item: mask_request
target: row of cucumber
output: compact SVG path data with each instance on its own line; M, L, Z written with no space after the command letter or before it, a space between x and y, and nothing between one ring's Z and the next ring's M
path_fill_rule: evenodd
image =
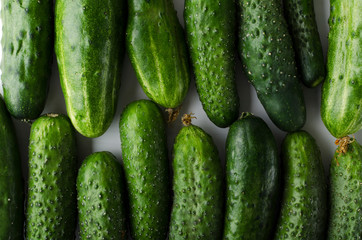
M75 132L71 123L65 115L50 114L40 117L32 124L29 145L29 174L26 207L26 239L74 239L78 211L80 239L128 239L128 228L132 239L197 239L325 239L328 224L328 239L359 239L362 234L361 188L362 176L362 146L353 139L343 138L331 164L329 194L318 147L312 136L304 131L289 133L283 141L280 160L276 142L271 131L262 119L249 113L243 113L240 118L231 125L226 142L226 175L223 170L217 149L210 135L198 127L191 124L191 115L185 115L182 119L185 125L177 135L173 149L173 181L170 174L166 142L166 125L160 108L150 100L138 100L128 105L123 111L119 125L123 158L123 165L118 164L116 159L111 153L103 152L94 153L85 159L77 173L77 152ZM2 100L0 100L0 230L0 239L23 239L23 215L24 195L20 161L14 129L9 115ZM172 199L171 182L173 191Z
M205 0L186 0L184 13L185 33L179 22L171 0L129 0L127 5L125 0L108 0L100 2L93 0L57 0L55 7L55 25L53 19L53 0L23 1L5 0L2 5L3 37L2 44L3 48L2 77L5 101L8 109L13 116L20 119L35 119L40 115L45 104L54 45L67 112L76 130L88 137L98 137L107 130L113 119L117 102L122 58L126 48L139 82L148 97L165 108L175 108L181 105L188 91L191 75L190 64L195 75L197 89L204 109L211 121L220 127L230 126L239 116L239 100L235 80L235 53L237 47L244 72L257 91L258 97L272 121L282 130L292 132L303 127L306 117L304 98L299 78L309 87L317 86L326 77L322 50L316 24L312 0L284 0L284 7L279 0L227 0L223 1ZM360 0L331 0L331 9L327 76L323 88L321 113L325 124L334 137L343 137L362 129L361 62L359 55L362 38L358 32L361 27L360 12L362 5Z

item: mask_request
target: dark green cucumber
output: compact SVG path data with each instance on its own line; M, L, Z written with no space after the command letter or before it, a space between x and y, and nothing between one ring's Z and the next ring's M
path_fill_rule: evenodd
M247 113L231 125L227 138L226 145L226 208L224 234L224 240L239 239L259 239L257 240L269 239L274 233L275 221L279 212L278 205L280 193L280 164L277 145L274 136L264 121L260 118Z
M125 185L121 173L120 165L116 162L116 158L109 152L97 152L87 157L82 164L77 177L78 207L80 228L80 239L127 239L126 230L126 218L124 202Z
M362 235L362 190L361 186L362 180L362 146L355 140L349 145L346 153L341 153L339 148L336 152L332 160L330 170L330 214L328 236L329 240L349 239L353 240L361 239Z
M12 121L1 96L0 97L0 239L19 240L23 239L24 215L24 200L23 181L21 167L21 161L14 127Z
M237 119L239 112L239 100L235 80L235 57L236 39L237 35L235 30L236 24L236 7L235 0L218 1L212 0L186 0L184 15L189 50L194 71L197 90L204 109L211 121L219 127L226 127L230 125Z
M308 87L315 87L325 79L325 69L323 52L316 22L314 9L313 0L283 0L286 19L289 27L289 31L292 35L294 48L295 50L298 67L300 71L303 83Z
M82 0L78 1L66 0L56 1L56 38L55 47L60 75L61 84L64 96L68 114L76 130L86 137L97 137L103 134L109 127L113 119L117 103L120 80L121 63L123 59L124 48L124 36L126 20L126 4L125 0L107 0L103 1L91 0Z
M361 79L362 73L362 59L360 55L362 48L362 39L361 35L362 21L362 1L358 0L341 1L331 0L331 11L329 21L330 29L328 39L329 44L327 62L327 76L322 88L321 114L323 122L331 134L337 138L343 137L356 132L362 129L362 83Z
M2 33L2 56L1 67L2 75L1 79L3 84L4 98L7 107L12 116L19 119L24 119L28 120L37 118L43 110L45 105L48 89L48 84L51 74L51 69L53 53L53 35L54 30L53 13L53 0L40 0L36 1L30 0L4 0L2 2L1 17L3 26Z
M76 174L77 170L76 145L75 132L68 118L64 115L49 114L39 118L32 124L29 142L29 168L28 197L26 215L26 239L30 240L53 239L57 239L62 240L75 238L76 220Z
M256 90L258 97L270 118L277 127L284 131L291 132L298 130L304 125L306 118L306 112L302 87L298 79L298 74L295 61L295 57L291 37L288 32L287 25L283 16L281 2L278 0L238 0L239 6L239 52L242 62L243 69L248 78Z
M200 128L194 125L190 125L181 129L176 138L173 151L173 168L174 176L173 183L174 199L171 220L169 238L170 240L179 239L187 239L191 240L200 239L208 240L219 239L222 237L223 220L223 179L222 168L217 149L210 135L209 135Z
M137 76L137 78L146 95L155 102L167 108L174 108L180 105L186 96L189 87L190 79L187 50L183 30L178 20L176 12L174 8L172 0L132 0L128 1L129 11L128 23L126 35L126 45L130 59Z
M139 100L128 105L124 110L121 116L120 123L120 134L125 174L127 181L129 194L130 216L130 227L132 239L153 239L157 240L166 239L167 235L170 215L171 199L168 158L167 153L166 128L162 113L155 103L147 100Z
M311 135L304 131L300 131L294 133L288 134L284 140L282 146L282 156L284 176L284 190L281 213L278 223L276 237L275 239L283 239L300 240L304 239L313 240L320 240L325 238L325 230L327 219L327 190L325 177L319 148Z

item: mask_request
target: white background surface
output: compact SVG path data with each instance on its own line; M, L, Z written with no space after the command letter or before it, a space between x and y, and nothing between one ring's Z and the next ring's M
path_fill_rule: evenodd
M79 163L91 153L99 151L110 151L121 161L120 139L118 125L121 112L126 105L134 100L147 98L137 81L135 73L130 63L128 56L125 55L121 79L121 87L119 93L118 107L112 125L103 136L93 139L86 138L78 134ZM304 88L304 92L307 109L307 120L303 129L309 132L316 139L321 151L324 164L326 171L336 148L334 144L335 138L331 136L323 124L320 117L320 109L321 87L319 86L313 89ZM181 114L193 112L197 118L193 120L193 124L198 125L211 135L219 150L219 155L224 163L225 157L225 144L228 128L222 129L215 126L207 117L202 108L195 86L194 80L192 79L189 92L183 104ZM271 122L256 96L255 90L247 81L245 76L241 70L241 64L238 59L236 66L238 91L240 99L240 113L246 111L251 112L263 118L271 129L279 145L279 147L286 133L281 131ZM59 75L55 58L54 56L53 68L48 97L45 109L43 113L66 113L64 100L59 81ZM327 46L329 7L329 0L315 0L314 2L317 21L325 57L326 56ZM28 141L30 130L29 124L14 120L18 137L22 159L25 179L27 179L28 145ZM176 122L168 126L169 155L171 160L172 146L176 135L181 127L180 117ZM181 23L183 24L183 14L184 0L173 0ZM362 142L362 131L359 131L355 136L360 143Z

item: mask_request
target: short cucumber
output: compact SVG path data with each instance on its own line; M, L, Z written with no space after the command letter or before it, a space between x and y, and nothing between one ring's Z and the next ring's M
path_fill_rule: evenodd
M302 128L306 119L306 112L301 83L299 82L293 47L291 37L288 31L286 22L283 16L281 2L278 0L237 0L239 4L239 54L241 58L243 69L248 78L255 88L259 99L264 107L268 115L275 125L283 131L292 132Z
M124 36L126 20L126 0L106 0L102 1L90 0L81 0L77 1L69 0L57 0L55 9L56 15L56 38L55 47L59 70L61 83L68 114L76 130L86 137L97 137L103 134L108 128L113 120L117 103L120 80L121 63L123 60L123 53L125 49L124 42Z
M328 37L328 41L329 45L327 59L327 76L322 88L321 114L323 122L331 134L337 138L343 137L356 132L362 129L362 83L361 79L362 73L362 59L360 55L362 48L362 39L361 35L362 21L362 1L358 0L350 0L346 1L334 0L330 0L331 10L329 21L330 29Z
M186 43L182 27L179 22L173 4L173 0L128 0L128 6L129 10L128 23L126 35L126 45L130 59L138 80L146 95L155 102L167 108L174 108L179 106L183 101L188 91L190 80L190 75Z
M274 137L271 131L262 119L244 112L240 119L233 123L230 128L227 138L226 145L226 208L224 234L223 239L227 240L238 239L249 239L268 240L274 233L275 221L279 212L278 204L280 195L280 162L278 154L278 148Z
M210 135L197 126L189 125L181 129L176 138L173 151L173 170L174 174L173 183L174 199L172 211L169 238L170 240L181 239L187 239L192 240L196 239L213 240L222 238L223 218L223 205L224 201L223 188L223 178L221 162L218 153L217 149Z
M76 226L76 174L77 170L76 145L75 132L68 118L64 115L53 114L49 114L39 118L32 124L29 142L29 171L28 192L26 216L26 239L32 240L51 239L74 239Z
M284 176L284 190L282 202L282 208L277 227L277 231L275 239L281 239L300 240L304 239L313 240L320 240L325 238L325 234L327 218L327 186L319 148L314 139L310 134L304 131L299 131L287 135L282 144L282 156Z
M19 240L23 239L24 217L24 187L21 168L21 162L15 130L12 121L1 96L0 97L0 239L10 239Z
M162 113L156 104L148 100L139 100L129 104L124 110L121 116L120 123L120 133L125 175L127 182L129 195L130 217L130 229L133 240L153 239L157 240L166 239L167 235L170 215L171 199L171 192L169 174L169 167L167 153L166 126Z
M315 17L313 0L283 0L286 19L289 27L289 32L291 33L293 40L293 44L296 54L297 62L301 75L301 79L306 87L315 87L325 79L325 69L323 52Z
M226 127L230 125L237 119L239 112L239 100L235 80L235 60L236 40L237 34L235 30L236 24L236 5L234 0L217 1L213 0L185 0L185 6L184 17L189 50L194 71L197 90L204 109L211 121L216 125L220 127Z
M356 140L352 140L345 151L341 152L341 147L338 148L331 163L330 172L330 214L328 236L328 240L351 239L360 239L362 235L362 197L362 147Z
M54 43L53 38L54 32L53 9L53 0L40 0L36 1L30 0L2 0L1 18L3 27L2 32L2 55L1 68L2 74L1 79L3 86L5 103L9 111L15 118L28 120L37 118L42 112L44 108L47 96L48 88L48 83L51 76L51 69Z
M125 185L122 178L120 165L116 162L116 158L109 152L97 152L87 157L83 162L78 174L77 181L78 203L78 208L80 228L80 239L127 239L126 230L126 217L124 201Z

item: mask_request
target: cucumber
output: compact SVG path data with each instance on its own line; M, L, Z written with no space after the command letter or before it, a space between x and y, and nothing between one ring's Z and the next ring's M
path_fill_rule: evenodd
M6 0L2 1L1 18L3 27L2 32L2 55L1 68L2 74L1 79L3 86L4 98L7 108L12 116L18 119L30 120L36 118L40 115L44 108L47 96L49 80L51 76L51 69L53 54L54 31L53 4L53 0L41 0L37 1L27 0Z
M329 21L330 29L328 39L329 45L327 59L327 76L322 88L321 114L323 122L329 131L334 137L339 138L356 132L362 129L362 83L361 79L362 73L362 59L359 54L362 50L362 39L361 35L362 21L361 13L362 9L362 2L358 0L341 1L331 0L331 11Z
M277 227L277 231L275 239L291 239L295 240L299 239L318 240L325 238L325 230L327 218L327 189L321 157L320 151L313 137L308 133L304 131L300 131L287 135L282 144L282 157L284 176L284 192L282 202L282 208Z
M362 203L362 190L361 186L362 180L362 147L356 140L352 140L345 152L341 152L341 147L338 148L331 162L330 171L330 214L328 235L328 239L332 240L336 239L360 239L362 235L362 213L361 209Z
M230 125L237 119L239 112L239 100L235 80L235 57L236 41L237 35L235 30L236 24L236 6L234 0L219 1L209 0L185 0L185 6L184 17L189 50L194 71L197 90L204 109L211 121L216 125L220 127L226 127Z
M120 134L125 174L128 186L130 211L130 228L132 239L156 239L154 240L166 239L167 235L170 215L171 199L168 158L167 153L166 128L162 113L155 103L148 100L140 100L131 103L125 108L121 116L120 123Z
M302 87L299 81L295 58L291 37L288 32L287 25L283 16L281 2L278 0L238 0L239 6L239 40L238 49L242 64L243 69L249 80L256 90L257 95L268 115L275 125L283 131L292 132L297 130L304 126L306 118L306 112Z
M21 167L21 161L14 127L12 121L1 96L0 97L0 172L0 239L16 239L20 240L23 239L24 211L24 194L23 187L24 189Z
M223 188L223 179L222 168L217 149L210 135L197 126L189 125L181 129L176 138L173 150L173 170L174 174L173 183L174 199L172 211L169 238L170 240L179 239L203 239L208 240L219 239L222 237L223 219L223 205L224 201ZM191 119L189 115L184 118L186 124Z
M323 52L315 17L313 0L283 0L286 19L289 27L289 31L292 36L294 49L296 54L297 64L301 75L301 79L306 87L315 87L323 81L325 77L325 69Z
M97 152L87 157L82 164L77 177L78 207L80 230L80 239L126 239L126 218L124 200L125 187L121 173L121 169L115 157L110 152Z
M103 134L109 127L113 119L115 112L120 84L120 79L121 63L123 59L124 48L124 36L126 17L126 4L125 0L108 0L104 1L88 0L73 1L71 0L60 0L56 2L56 38L55 47L60 75L61 84L64 96L68 114L76 130L86 137L97 137Z
M190 80L190 76L187 50L183 30L178 20L176 12L173 6L172 0L128 0L128 6L129 10L128 23L126 33L126 46L130 60L137 76L137 78L146 95L155 102L167 108L174 108L179 106L183 101L188 91Z
M239 120L238 120L231 125L227 138L226 145L226 208L224 234L223 239L227 240L236 239L269 239L274 234L275 220L278 216L279 211L278 207L280 192L280 163L278 153L278 148L274 137L271 131L266 124L261 118L254 116L249 113L243 113Z
M76 189L77 155L76 145L75 132L68 118L64 115L49 114L39 118L32 124L29 142L29 169L28 192L26 216L26 239L32 240L49 239L74 239L76 226Z

